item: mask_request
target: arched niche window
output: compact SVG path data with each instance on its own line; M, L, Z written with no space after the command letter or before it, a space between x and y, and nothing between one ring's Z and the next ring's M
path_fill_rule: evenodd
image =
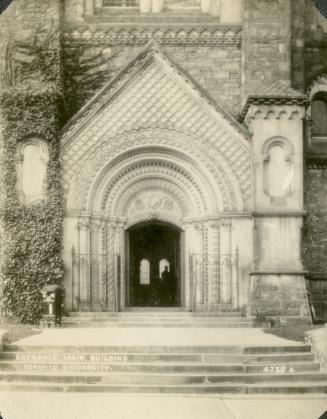
M327 92L317 92L313 97L311 104L311 109L312 131L312 135L319 136L327 136Z
M286 197L291 194L293 181L293 150L291 145L287 139L274 138L267 141L264 147L264 192L271 197L272 201L283 203Z
M162 278L162 274L165 270L167 266L168 273L169 271L170 273L170 264L168 260L164 259L162 259L161 261L160 259L159 266L160 278Z
M46 173L48 158L48 149L44 141L43 141L38 138L28 138L20 143L17 148L16 155L17 188L18 193L23 203L30 203L45 198L46 188Z
M140 284L143 285L149 285L150 283L150 262L146 259L142 259L140 263Z

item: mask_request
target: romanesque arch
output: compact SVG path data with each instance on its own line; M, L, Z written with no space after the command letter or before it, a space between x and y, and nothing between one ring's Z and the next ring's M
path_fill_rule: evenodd
M191 277L199 274L199 261L196 262L197 272L189 261L197 255L202 264L209 261L232 260L237 251L233 230L251 207L252 184L250 145L241 126L222 110L217 110L156 48L150 45L128 68L104 89L76 116L63 133L62 148L64 191L66 206L66 249L72 249L72 278L74 278L74 259L78 263L79 280L70 286L73 309L123 309L127 303L128 273L128 230L139 223L167 223L181 231L179 254L180 273L183 292L182 304L188 307L192 304L201 309L220 304L240 305L230 261L223 273L217 271L214 261L212 274L208 267L201 270L202 277L198 280ZM112 262L103 265L103 255ZM67 265L70 257L67 251Z

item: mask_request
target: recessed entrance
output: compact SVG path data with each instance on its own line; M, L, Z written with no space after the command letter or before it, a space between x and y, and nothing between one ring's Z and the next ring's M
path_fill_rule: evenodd
M181 232L173 226L154 223L148 223L136 226L128 230L128 260L127 297L127 306L132 307L179 307L181 303Z

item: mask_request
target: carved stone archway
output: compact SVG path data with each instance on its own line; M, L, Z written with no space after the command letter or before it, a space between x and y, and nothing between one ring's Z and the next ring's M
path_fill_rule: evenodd
M127 239L126 232L131 226L152 221L165 222L178 227L181 231L181 279L183 294L180 299L185 308L195 307L204 311L213 305L213 301L222 301L226 304L238 304L232 298L231 282L225 280L223 289L217 271L221 256L231 255L231 223L220 218L225 211L237 204L238 189L234 190L230 187L232 179L222 176L218 177L196 156L192 156L175 148L164 146L144 145L120 153L104 163L86 187L84 182L83 195L79 196L78 229L78 238L77 242L78 254L85 255L89 260L90 268L79 281L81 283L78 308L84 310L101 310L124 309L127 301L126 272L128 265ZM214 275L204 271L209 267L201 269L201 279L195 290L193 263L211 265L206 255L214 255L213 262ZM108 257L111 265L108 277L108 265L104 269L100 262L95 262L92 269L92 260L96 260L98 255ZM73 205L74 189L70 196L68 192L68 205ZM198 254L196 262L190 260ZM104 287L101 280L106 277ZM236 275L230 271L226 275ZM90 157L85 164L90 164Z
M73 309L92 310L102 309L111 310L123 309L125 302L125 233L128 227L142 221L156 219L176 225L183 231L185 294L183 299L185 307L202 310L215 309L221 304L238 305L237 295L226 288L232 286L231 273L224 279L219 266L223 257L236 253L237 244L233 230L238 225L247 238L240 243L247 249L251 248L249 212L252 201L251 147L243 127L195 86L160 50L156 44L151 43L111 82L100 91L67 125L62 135L61 152L63 167L63 182L66 205L64 257L67 268L68 286ZM85 255L86 273L74 284L75 272L69 253L71 248L80 268L79 255ZM114 256L115 263L105 267L91 267L95 255ZM194 256L199 255L196 267L203 266L196 274L196 280L192 274ZM76 299L76 289L82 290Z

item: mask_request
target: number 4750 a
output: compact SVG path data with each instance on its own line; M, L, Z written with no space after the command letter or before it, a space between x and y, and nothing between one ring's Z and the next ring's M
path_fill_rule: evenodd
M293 367L281 366L266 366L263 370L264 373L275 374L294 374L295 372Z

